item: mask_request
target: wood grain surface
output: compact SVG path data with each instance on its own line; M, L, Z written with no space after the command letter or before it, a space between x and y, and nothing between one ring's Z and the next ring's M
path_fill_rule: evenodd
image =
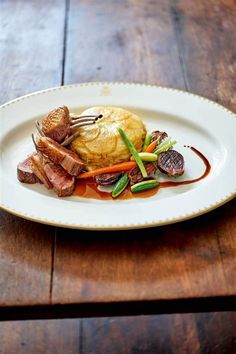
M0 354L26 354L30 353L45 354L59 354L63 353L74 354L184 354L234 354L236 350L236 313L223 312L221 313L206 313L177 315L145 316L123 318L122 317L80 320L76 319L64 320L11 322L0 323L0 333L1 341Z
M236 46L229 41L235 28L230 8L234 10L233 2L218 2L217 6L205 1L194 2L178 1L143 2L123 1L107 1L101 2L72 0L68 13L68 26L64 83L94 80L130 80L169 85L191 90L226 103L232 109L235 103L233 86L235 82L227 64L230 56L236 53ZM107 233L101 232L94 234L83 231L58 230L54 261L52 303L108 302L199 297L236 294L236 283L231 281L236 278L235 251L236 222L235 218L236 206L234 201L220 209L201 217L181 224L146 230ZM217 53L218 61L227 65L215 65L216 47L213 43L217 37L224 46L224 54L221 50ZM227 89L222 92L216 88L221 85L223 76L227 77L225 84ZM216 24L222 21L229 24L220 31ZM214 9L213 15L209 13L211 5ZM204 74L208 69L208 77ZM231 98L226 102L225 97Z
M3 29L0 34L0 64L1 102L32 91L56 85L85 81L135 81L165 85L192 91L214 99L231 109L235 109L235 69L236 45L233 39L236 35L235 18L235 2L230 0L193 1L181 0L140 1L50 0L42 6L36 0L27 2L11 0L0 2L0 18ZM150 229L122 232L93 232L58 229L22 220L1 211L0 240L0 303L1 307L33 305L102 303L101 310L108 304L124 301L151 300L170 300L232 295L236 296L236 268L235 264L236 248L236 202L232 201L218 209L198 218L173 225Z
M234 0L208 0L192 1L178 0L171 2L171 11L177 40L179 48L179 56L181 62L187 90L206 96L226 106L236 112L236 82L235 78L236 66L236 43L233 39L235 35L236 4Z
M1 25L0 38L0 83L1 87L0 98L1 103L30 92L61 84L63 51L63 41L65 9L65 3L59 0L50 0L42 6L37 0L28 2L18 0L0 1L0 21ZM0 306L50 303L51 277L53 245L55 233L55 228L42 225L21 219L0 210Z

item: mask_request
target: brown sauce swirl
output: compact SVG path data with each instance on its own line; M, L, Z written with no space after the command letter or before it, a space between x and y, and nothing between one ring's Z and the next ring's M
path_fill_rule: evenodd
M132 193L128 186L123 193L116 199L123 200L134 198L146 198L150 197L154 195L162 188L172 187L176 187L180 185L185 185L194 183L199 181L205 178L209 173L211 169L211 166L208 160L200 151L195 148L191 146L184 146L191 149L203 162L205 166L205 171L201 176L194 179L182 181L171 181L161 182L159 186L156 188L142 192L136 193ZM92 179L82 179L77 182L75 190L73 195L88 198L103 200L113 200L111 193L109 193L98 190L96 182Z

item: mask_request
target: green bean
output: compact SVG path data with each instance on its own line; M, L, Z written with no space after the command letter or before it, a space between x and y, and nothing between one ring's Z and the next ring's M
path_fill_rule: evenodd
M136 184L132 186L131 187L131 192L135 193L138 192L144 191L150 189L156 188L156 187L161 183L156 180L146 180L148 181L143 181Z
M169 141L165 143L164 143L157 147L157 149L153 152L157 155L158 155L162 152L166 151L173 147L174 144L175 146L176 142L177 141Z
M127 186L129 182L129 178L127 174L125 174L117 181L112 190L112 197L115 198L121 194Z
M144 141L143 148L142 150L145 151L145 149L149 146L151 142L152 136L151 134L147 134Z
M141 152L137 154L140 156L140 157L142 161L149 162L157 161L157 155L153 153L143 152ZM134 160L133 156L132 158L131 156L131 160Z
M132 155L134 158L140 170L143 177L144 178L148 177L147 176L147 173L145 169L144 165L138 153L133 144L129 139L124 131L119 126L117 129L121 136L121 137Z

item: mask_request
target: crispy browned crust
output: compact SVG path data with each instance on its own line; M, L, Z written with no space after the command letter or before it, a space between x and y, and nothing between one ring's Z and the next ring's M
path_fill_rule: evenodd
M74 176L78 176L83 168L85 167L84 163L81 160L76 153L69 150L62 146L58 143L51 139L46 137L42 137L37 140L36 145L37 143L37 150L47 157L53 162L60 165L71 175Z
M55 109L49 113L46 117L42 119L42 130L45 135L58 142L61 143L67 135L70 129L70 122L69 111L67 107L66 106L62 106Z

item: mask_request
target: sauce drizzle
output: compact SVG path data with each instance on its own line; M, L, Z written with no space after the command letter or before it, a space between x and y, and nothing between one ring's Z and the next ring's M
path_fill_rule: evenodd
M199 181L205 178L209 173L211 169L211 166L208 160L200 151L193 147L184 145L186 147L191 149L197 156L201 158L205 166L205 171L201 176L194 179L182 181L171 181L161 182L159 186L153 189L142 192L136 193L132 193L128 186L123 193L116 199L125 200L135 198L147 198L152 196L156 194L161 188L174 187L181 185L185 185L194 183ZM113 200L111 193L109 193L98 190L96 182L92 179L82 179L77 182L75 190L73 195L88 198L103 200Z
M161 182L160 185L161 188L172 187L176 186L181 185L191 184L201 180L205 178L209 173L211 169L211 166L208 160L200 151L195 148L191 146L184 145L184 147L190 148L193 152L201 158L205 165L205 170L203 174L199 177L194 179L183 181L171 181Z

